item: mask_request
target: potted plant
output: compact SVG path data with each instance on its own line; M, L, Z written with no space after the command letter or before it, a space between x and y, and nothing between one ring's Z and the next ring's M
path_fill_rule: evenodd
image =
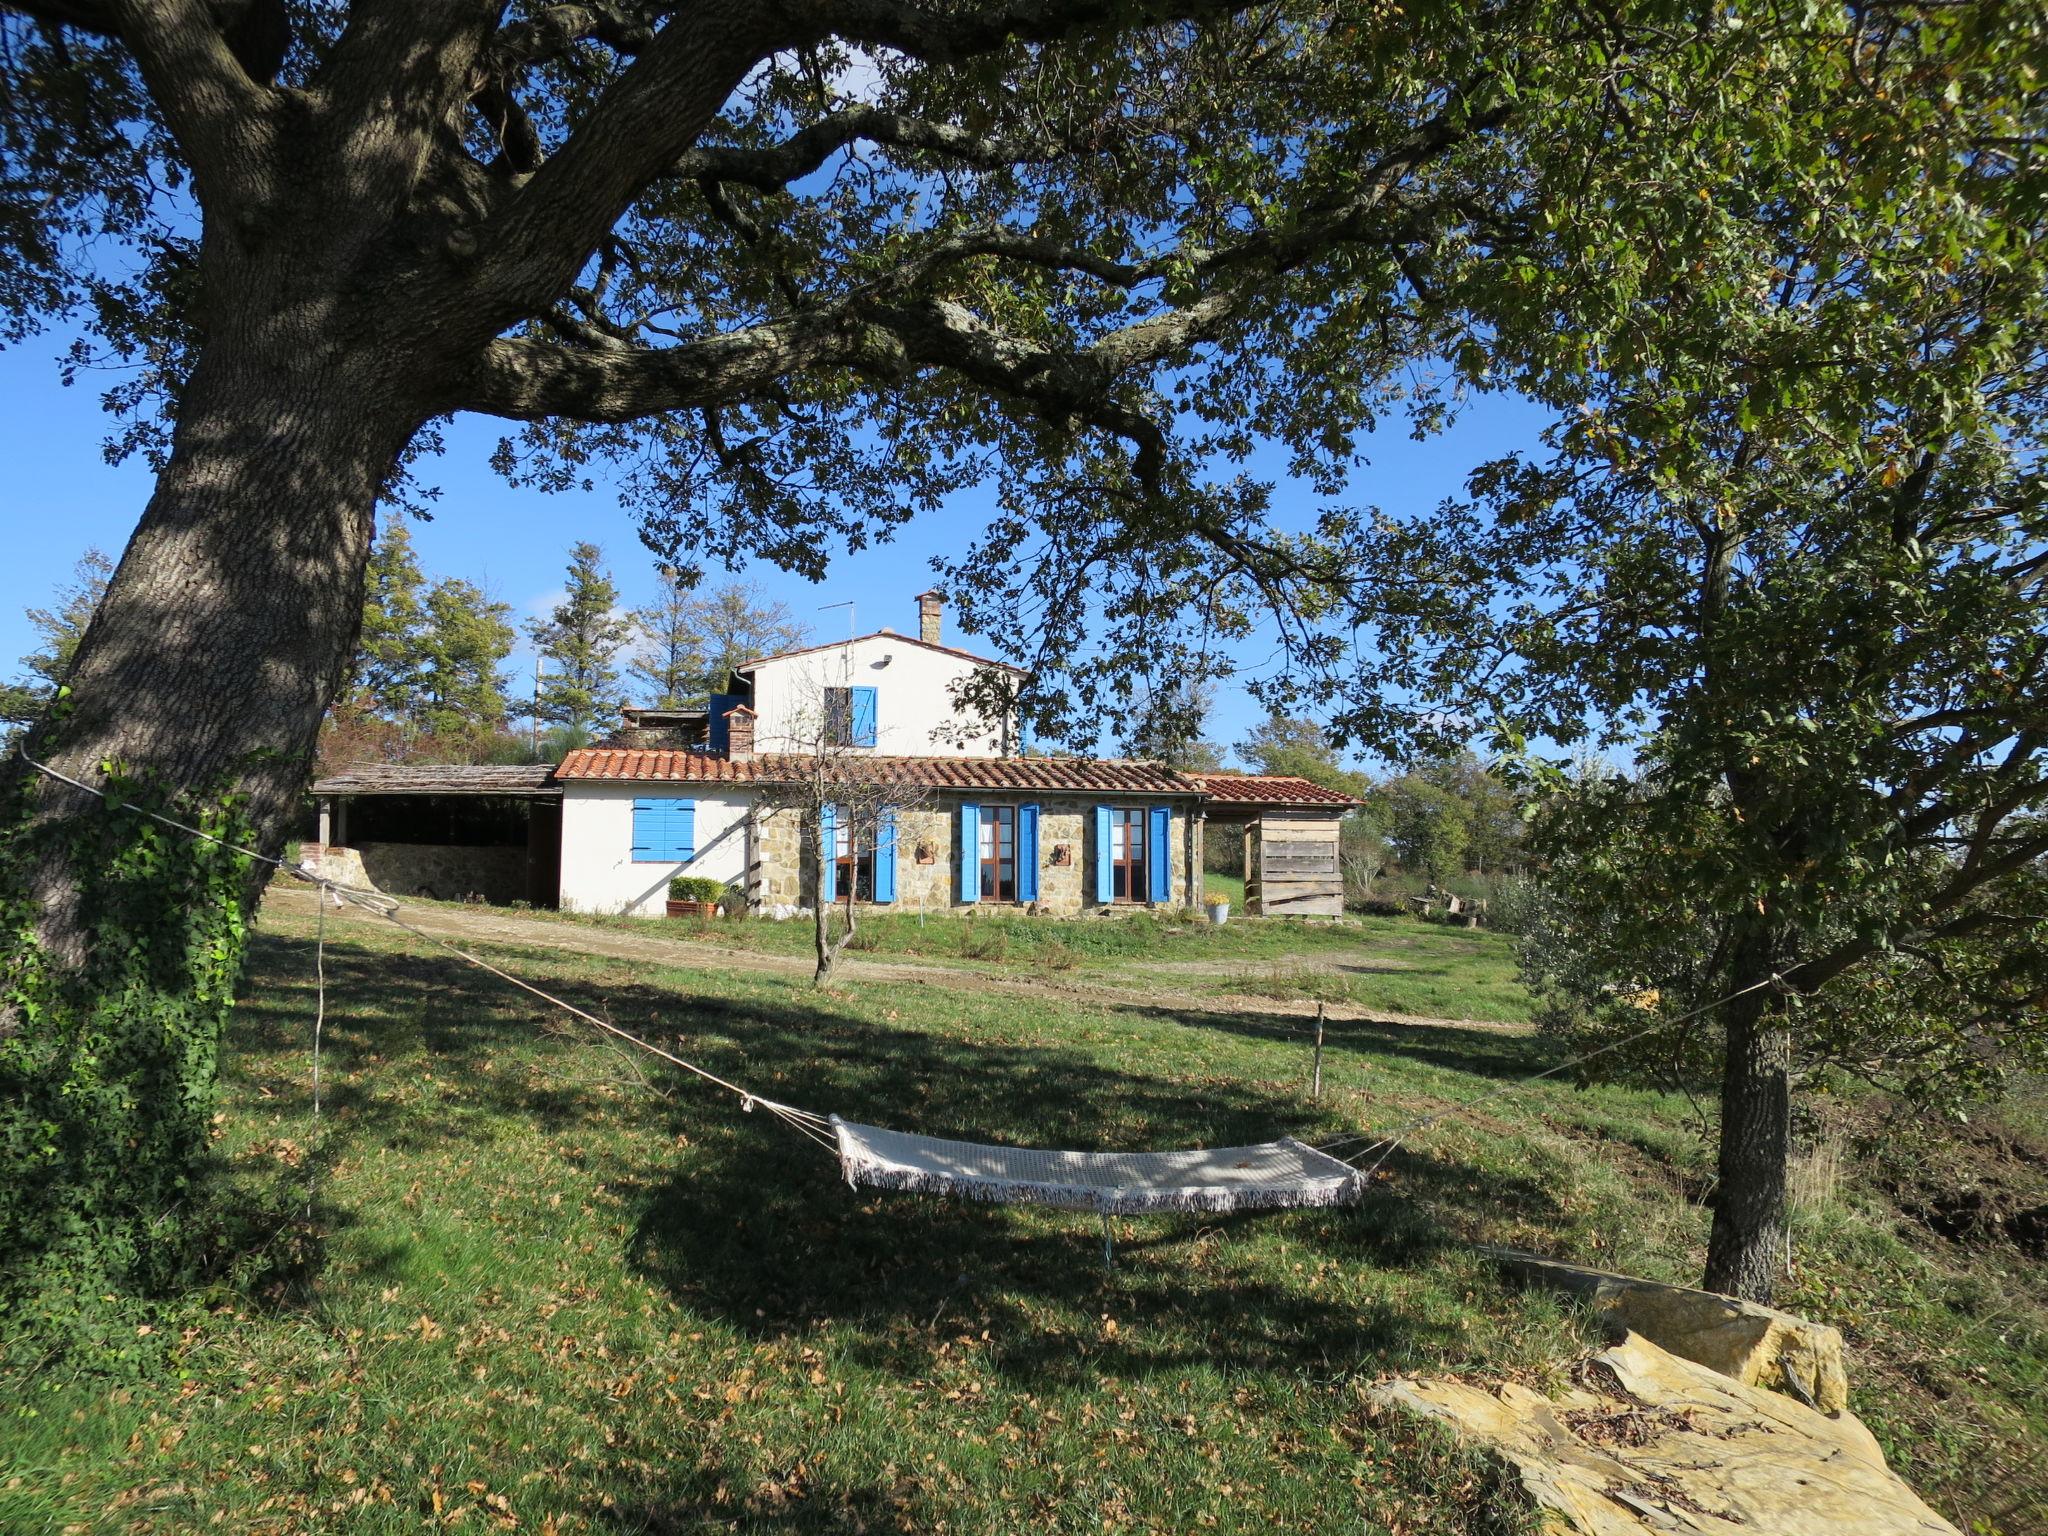
M718 914L718 905L726 890L725 882L703 877L677 876L671 880L665 910L668 917L711 916Z
M1230 909L1230 902L1227 896L1213 893L1206 896L1204 903L1209 922L1213 925L1220 926L1227 922Z

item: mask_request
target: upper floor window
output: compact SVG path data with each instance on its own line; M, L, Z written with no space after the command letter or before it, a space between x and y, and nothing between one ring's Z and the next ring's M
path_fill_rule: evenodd
M874 747L877 740L877 690L873 687L829 687L824 690L825 716L825 740L828 745L864 747Z

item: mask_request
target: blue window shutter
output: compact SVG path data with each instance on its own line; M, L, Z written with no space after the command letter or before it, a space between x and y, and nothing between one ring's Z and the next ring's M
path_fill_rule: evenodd
M828 904L836 900L836 824L835 807L828 804L821 807L819 819L820 834L819 839L820 850L819 901Z
M878 816L874 860L873 899L878 903L894 902L896 898L896 829L894 808L884 807Z
M1150 809L1148 847L1148 901L1165 902L1172 900L1171 853L1172 824L1170 807L1158 806Z
M633 862L687 862L694 857L694 801L674 798L636 798L633 803L632 818L631 857Z
M1019 806L1017 813L1016 869L1017 897L1020 902L1035 902L1039 896L1039 807L1034 804Z
M855 687L850 690L851 731L850 742L853 746L874 747L877 741L877 690L873 687Z
M970 903L978 901L980 881L979 848L979 807L972 804L962 804L959 813L959 872L961 901Z
M1097 806L1095 810L1095 896L1098 903L1107 904L1114 900L1114 879L1111 858L1111 827L1112 809L1107 806Z

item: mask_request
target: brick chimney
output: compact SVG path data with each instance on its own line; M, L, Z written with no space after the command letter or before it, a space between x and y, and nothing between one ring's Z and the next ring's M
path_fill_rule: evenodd
M938 645L942 643L942 627L944 607L942 595L935 591L927 591L918 595L919 625L919 637L925 644Z
M755 713L749 706L742 704L732 709L727 716L728 759L732 761L749 761L755 756Z

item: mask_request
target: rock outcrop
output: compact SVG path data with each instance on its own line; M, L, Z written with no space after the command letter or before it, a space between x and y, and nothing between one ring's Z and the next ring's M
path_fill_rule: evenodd
M1633 1333L1580 1367L1579 1387L1557 1400L1512 1383L1492 1388L1460 1380L1397 1379L1373 1388L1374 1401L1444 1421L1511 1463L1536 1505L1584 1536L1957 1536L1956 1528L1933 1512L1888 1468L1874 1438L1852 1414L1827 1415L1782 1394L1737 1381L1708 1366L1671 1354Z
M1591 1305L1617 1332L1634 1332L1674 1355L1705 1366L1746 1385L1780 1389L1829 1416L1846 1412L1848 1392L1843 1341L1837 1329L1768 1307L1711 1292L1652 1282L1563 1262L1512 1249L1480 1249L1524 1281L1576 1296Z

